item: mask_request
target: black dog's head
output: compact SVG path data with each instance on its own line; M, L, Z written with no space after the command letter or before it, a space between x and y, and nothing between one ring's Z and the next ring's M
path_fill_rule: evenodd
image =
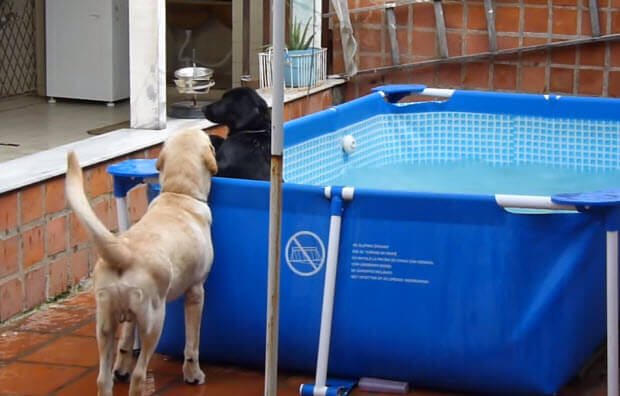
M270 133L271 124L270 112L266 102L262 98L254 89L243 87L232 89L226 92L220 100L204 107L203 112L206 118L212 122L226 125L229 129L230 134L240 131L247 130L266 130Z

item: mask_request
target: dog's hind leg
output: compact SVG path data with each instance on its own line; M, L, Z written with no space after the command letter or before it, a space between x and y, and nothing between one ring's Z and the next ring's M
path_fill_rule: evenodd
M116 360L113 371L115 379L122 382L128 382L130 377L133 360L132 357L132 353L134 338L135 321L128 321L122 324L120 339L119 338Z
M204 289L203 282L193 286L185 293L185 331L186 343L184 353L183 373L185 382L192 384L203 384L205 380L205 373L200 369L199 360L199 345L201 321L204 301Z
M103 298L97 300L96 329L96 334L98 346L99 358L99 373L97 379L98 396L112 396L113 382L112 369L114 346L115 336L117 327L117 323L110 306L107 296L103 296Z
M145 383L148 365L160 338L165 316L165 300L154 302L146 301L153 308L146 309L142 312L136 314L137 323L139 330L139 335L142 343L140 353L132 374L129 393L130 396L142 396Z

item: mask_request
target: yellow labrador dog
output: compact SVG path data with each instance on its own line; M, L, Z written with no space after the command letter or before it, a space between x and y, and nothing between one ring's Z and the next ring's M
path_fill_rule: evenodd
M199 130L190 130L175 134L165 142L157 163L160 174L161 193L151 204L142 219L127 231L117 236L113 235L97 217L91 207L84 192L82 171L75 153L69 152L66 187L69 204L88 230L100 256L94 270L94 290L97 308L96 319L99 358L98 395L112 395L113 374L119 379L128 379L131 371L134 327L137 323L141 343L141 351L131 377L130 395L141 395L149 361L159 340L164 320L166 301L185 295L185 343L183 373L185 382L203 384L206 377L199 367L199 336L204 297L203 285L210 271L214 257L210 229L212 218L210 209L206 201L211 185L211 176L217 172L214 149L207 134ZM118 345L118 351L113 369L112 364L115 335L118 322L124 323Z

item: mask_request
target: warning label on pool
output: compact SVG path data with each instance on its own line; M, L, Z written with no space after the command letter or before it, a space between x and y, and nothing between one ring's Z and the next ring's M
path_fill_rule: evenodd
M364 243L353 243L351 253L351 270L350 275L351 279L369 281L391 282L417 284L428 284L429 280L410 276L412 266L433 266L434 262L429 260L425 260L408 257L403 257L397 250L386 244Z
M303 230L296 233L289 238L285 248L285 259L288 266L294 273L300 276L312 276L319 272L325 262L326 254L323 242L319 236L312 232Z

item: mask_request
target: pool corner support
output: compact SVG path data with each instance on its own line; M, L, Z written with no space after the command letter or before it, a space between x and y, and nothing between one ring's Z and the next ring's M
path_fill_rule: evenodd
M619 367L620 361L619 356L618 299L618 232L620 228L620 189L606 190L587 193L559 194L551 197L552 202L559 204L571 204L582 210L589 210L593 213L601 213L604 217L606 236L606 314L607 336L607 396L619 396Z
M300 389L300 396L333 396L346 394L342 386L327 386L327 374L331 334L336 280L339 250L342 215L344 208L344 201L351 201L354 196L354 187L325 187L324 191L325 197L331 201L330 208L330 224L328 241L327 256L322 304L319 342L315 380L315 384L301 384Z
M619 359L618 300L618 231L620 228L620 207L614 206L606 210L605 224L606 232L606 296L607 306L606 308L607 314L607 396L619 396Z

